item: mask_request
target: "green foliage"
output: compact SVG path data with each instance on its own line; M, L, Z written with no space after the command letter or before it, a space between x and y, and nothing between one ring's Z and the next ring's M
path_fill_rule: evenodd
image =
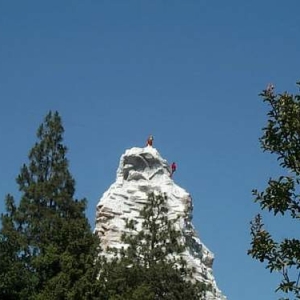
M148 201L140 213L140 216L143 220L141 228L137 228L137 224L132 220L127 221L128 232L122 236L122 241L129 246L121 249L112 249L110 254L114 254L114 258L105 265L100 276L103 279L101 283L106 282L103 291L105 291L106 299L113 300L121 299L124 300L128 299L145 300L164 299L168 300L183 299L202 299L207 288L204 284L196 283L192 283L191 279L192 273L187 267L186 263L181 255L184 249L181 239L182 235L180 231L176 229L176 219L170 221L167 216L168 210L166 203L167 199L166 195L156 195L152 192L148 197Z
M280 165L283 169L289 172L289 176L281 176L277 179L269 179L267 188L262 193L254 189L255 202L259 203L260 207L276 215L280 215L292 218L297 222L300 217L299 185L300 181L300 95L293 95L286 92L282 94L275 94L273 90L264 90L261 95L263 99L270 107L267 125L263 130L263 135L260 140L262 149L276 155ZM251 248L247 253L262 262L266 263L266 267L272 272L278 272L282 274L282 279L277 289L289 295L293 295L296 299L300 299L300 240L296 238L286 238L281 241L275 241L270 233L266 230L260 215L257 215L251 223Z
M20 251L22 243L20 237L15 229L14 223L14 219L16 211L16 207L12 196L8 195L6 198L6 205L7 213L1 215L2 225L0 233L0 299L28 299L31 291L30 288L31 284L31 274L27 268L25 268L20 258L22 254Z
M23 165L17 181L21 195L19 206L16 206L13 197L8 195L6 201L7 213L1 216L2 226L0 234L0 288L0 299L85 299L89 289L93 289L92 284L96 277L94 266L98 241L92 233L87 219L84 213L86 206L86 199L79 200L74 199L75 183L68 169L68 161L66 157L67 148L63 144L63 134L64 130L58 113L49 112L44 121L37 131L38 140L29 153L29 163Z

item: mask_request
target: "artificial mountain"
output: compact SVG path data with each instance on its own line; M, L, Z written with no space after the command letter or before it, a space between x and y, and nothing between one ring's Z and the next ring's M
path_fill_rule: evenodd
M142 222L139 212L148 199L148 194L152 192L166 194L168 198L168 218L173 219L178 218L176 225L181 232L186 247L182 255L189 267L194 269L193 279L212 286L211 292L207 292L206 300L226 300L217 286L212 270L212 266L214 258L212 253L201 241L192 223L192 210L193 206L190 194L176 184L171 176L171 170L167 161L161 157L158 151L150 146L142 148L135 147L127 150L121 157L117 173L116 180L103 195L97 206L95 231L100 238L102 248L105 252L106 247L110 247L120 248L124 246L121 240L122 233L126 230L125 225L127 220L134 220L140 225Z

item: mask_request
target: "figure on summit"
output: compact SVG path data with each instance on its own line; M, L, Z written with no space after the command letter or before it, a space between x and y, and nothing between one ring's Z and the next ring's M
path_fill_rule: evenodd
M150 135L147 140L147 146L152 146L153 145L153 141L154 139L152 135Z
M174 161L171 166L171 178L173 174L176 170L177 168L177 166L175 162Z

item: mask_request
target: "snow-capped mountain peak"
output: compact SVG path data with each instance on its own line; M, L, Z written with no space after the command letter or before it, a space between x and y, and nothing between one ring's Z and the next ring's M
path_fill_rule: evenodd
M119 166L117 172L116 180L103 195L97 206L95 231L99 236L101 241L101 245L105 252L106 246L120 248L124 246L121 241L122 234L125 230L126 219L137 221L137 226L141 226L142 221L139 213L147 201L149 193L164 194L167 196L168 214L168 219L177 219L176 224L177 229L181 231L186 249L182 256L187 262L190 267L195 269L194 279L212 285L212 292L207 293L206 300L222 300L226 299L217 287L212 271L212 266L214 257L211 251L201 242L197 233L192 223L192 199L189 193L175 183L172 178L172 170L166 159L163 159L156 149L148 145L147 147L141 148L136 147L129 149L121 156Z

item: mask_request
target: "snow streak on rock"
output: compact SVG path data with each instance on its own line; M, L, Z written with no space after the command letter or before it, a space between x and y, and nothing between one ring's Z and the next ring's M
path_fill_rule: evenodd
M173 219L178 218L177 227L182 233L186 249L183 255L189 266L195 269L194 279L204 282L212 286L212 292L207 294L206 300L222 300L227 299L221 293L216 284L212 271L212 266L214 257L212 253L200 240L191 221L192 219L192 200L190 195L182 188L175 184L171 176L171 170L167 161L163 159L155 148L148 146L144 148L132 148L126 151L121 157L119 167L118 167L116 180L103 195L97 206L95 231L101 239L101 244L105 252L106 246L120 248L123 246L121 240L121 235L125 230L125 220L136 219L138 228L140 228L142 221L140 215L140 211L147 201L149 193L166 193L168 200L168 218Z

